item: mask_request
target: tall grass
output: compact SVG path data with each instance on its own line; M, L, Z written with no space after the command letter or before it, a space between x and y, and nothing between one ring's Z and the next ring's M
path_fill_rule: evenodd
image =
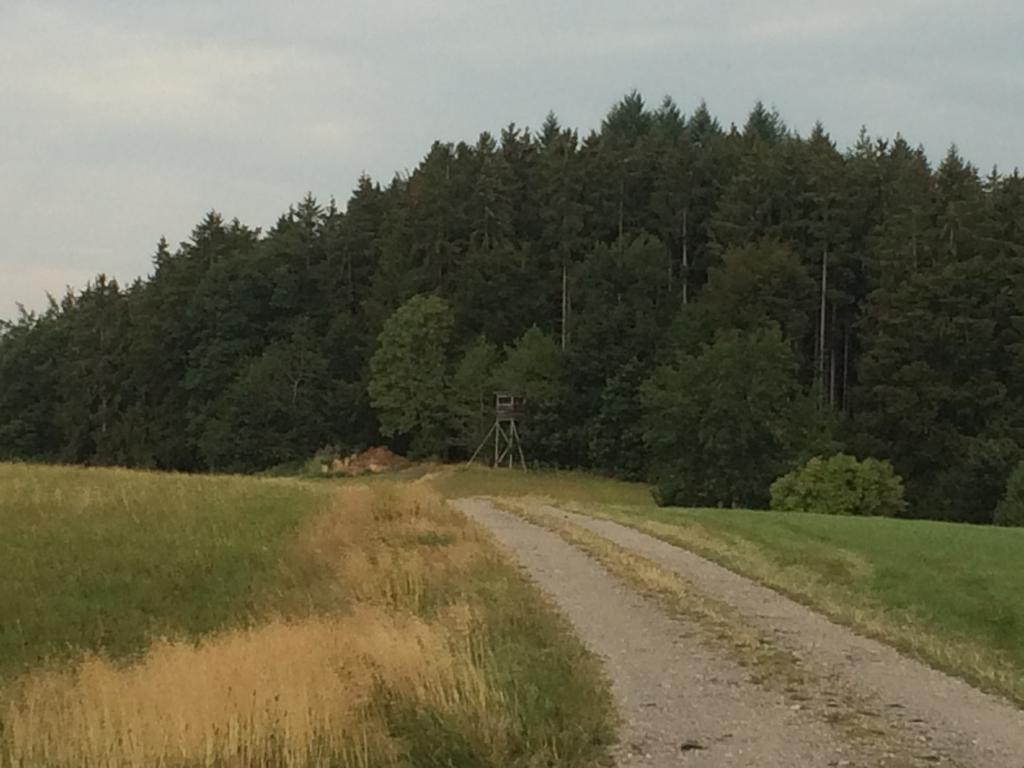
M389 736L384 713L374 700L383 693L400 697L411 706L472 719L491 738L500 739L505 726L500 693L490 687L454 628L442 621L427 623L408 616L395 617L376 610L360 609L346 617L270 623L253 629L227 632L194 645L181 642L158 642L138 663L123 667L98 657L88 657L69 671L46 671L28 675L13 689L6 722L7 760L11 766L81 767L202 765L262 768L266 766L302 767L331 760L340 765L397 764L402 750Z
M347 484L307 498L307 512L282 542L275 542L277 583L267 584L273 596L246 603L248 618L196 636L184 621L167 639L149 639L143 652L125 655L86 645L83 653L30 666L0 690L0 765L12 768L139 768L143 766L270 767L486 766L585 765L600 764L611 736L610 699L595 664L538 595L496 551L490 539L453 510L427 484L375 484L371 487Z

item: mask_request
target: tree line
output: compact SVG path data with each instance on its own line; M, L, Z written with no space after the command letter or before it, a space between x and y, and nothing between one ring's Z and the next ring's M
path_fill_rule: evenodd
M470 143L435 143L417 167L383 185L363 175L344 208L306 196L265 232L211 211L178 248L160 239L149 276L124 286L102 274L36 313L25 312L0 330L0 458L199 471L252 471L298 460L328 445L354 450L384 440L405 453L461 458L470 453L488 422L494 388L511 389L528 398L525 446L532 462L653 478L670 500L707 504L764 504L772 481L809 457L839 452L890 460L906 483L910 515L989 523L1024 441L1024 182L1019 173L982 175L952 147L937 167L902 136L884 141L862 131L854 146L841 151L819 123L807 137L788 128L779 114L757 103L743 126L723 126L703 104L687 116L668 98L653 109L634 91L613 106L599 128L583 136L549 115L537 132L511 126Z

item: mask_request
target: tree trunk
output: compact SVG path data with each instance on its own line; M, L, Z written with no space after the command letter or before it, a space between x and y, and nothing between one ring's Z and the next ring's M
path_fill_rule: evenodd
M837 369L834 338L834 331L836 323L836 317L837 313L835 304L833 305L831 322L829 350L829 367L830 371L829 392L829 402L830 406L834 411L836 403L836 381Z
M667 257L667 283L668 291L671 292L673 286L674 270L673 271L674 263L674 250L670 239L666 246Z
M918 252L917 229L917 221L916 210L912 214L912 264L915 271L918 269Z
M843 375L842 398L843 411L848 413L848 392L849 370L849 349L850 333L849 324L847 323L844 328L844 354Z
M566 320L567 324L566 335L566 343L567 347L572 343L571 336L571 326L568 326L568 322L570 321L572 313L571 291L567 287L566 294Z
M618 228L618 238L620 252L623 247L624 221L624 191L625 175L624 172L620 185L620 198L619 205Z
M688 246L688 207L683 211L682 258L682 302L685 306L688 302L689 265Z
M567 316L568 312L567 273L567 263L563 257L562 274L561 311L561 348L564 352L567 347Z
M349 298L349 306L352 307L354 303L354 291L353 268L353 256L349 247L345 249L349 251L346 261L347 283Z
M825 397L824 381L825 361L825 338L827 303L828 246L823 249L823 258L821 272L821 287L819 329L818 362L818 380L822 390L822 399Z

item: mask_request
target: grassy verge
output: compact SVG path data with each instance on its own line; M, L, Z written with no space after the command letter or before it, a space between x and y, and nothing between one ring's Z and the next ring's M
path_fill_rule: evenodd
M934 666L1024 705L1024 530L983 527L927 521L845 517L747 510L657 508L642 486L571 474L527 476L478 470L443 480L442 485L470 495L543 497L577 511L616 520L693 551L782 592L839 621L886 642Z
M652 507L590 506L586 511L626 523L669 542L694 551L791 596L845 624L865 632L946 671L1024 705L1024 531L933 522L736 510L683 510Z
M889 722L870 702L835 679L826 680L808 670L796 654L780 646L772 635L751 625L727 602L703 593L677 574L562 517L545 513L527 501L506 499L501 503L506 509L561 536L564 540L586 552L616 576L640 592L657 600L668 613L687 620L702 641L749 670L753 682L779 692L796 708L812 710L863 751L874 754L875 764L892 768L905 768L922 764L914 756L917 744Z
M604 761L614 726L610 697L598 667L554 612L481 533L422 483L362 486L24 467L0 467L4 493L0 514L18 533L0 540L0 561L9 576L24 567L19 585L30 597L0 603L0 626L22 626L4 658L8 680L0 685L0 766L66 767L135 766L485 766L596 765Z

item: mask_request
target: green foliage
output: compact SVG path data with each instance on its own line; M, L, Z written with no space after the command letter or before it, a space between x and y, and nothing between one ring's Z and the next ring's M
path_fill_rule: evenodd
M17 322L0 322L0 398L0 459L50 459L59 450L60 438L55 419L57 382L55 368L62 342L58 315L54 306L41 318L23 311Z
M437 296L419 296L409 299L386 321L378 340L378 347L370 361L370 380L368 389L372 404L380 417L382 433L387 436L401 435L411 438L413 453L422 456L437 455L446 449L451 422L449 358L453 320L449 306Z
M591 428L590 457L596 467L612 475L635 480L643 478L647 462L643 434L643 409L639 393L647 371L634 359L608 379L602 392L600 408Z
M697 356L682 356L674 365L661 368L641 389L644 409L644 439L660 504L759 506L767 502L770 482L793 466L814 439L816 422L813 405L798 385L796 356L777 328L748 332L726 332Z
M308 454L327 440L330 415L328 396L330 388L325 362L311 337L297 333L289 340L276 342L265 349L258 359L252 360L216 403L215 410L198 441L199 448L208 465L218 470L239 471L254 467L264 468L287 462Z
M598 245L573 272L574 285L565 370L567 387L574 393L563 409L568 431L565 437L582 448L589 448L594 438L593 420L603 407L603 385L611 375L635 359L639 372L635 378L645 377L676 309L669 274L670 261L664 244L649 235L611 246ZM635 457L629 467L623 466L620 471L634 474L638 471ZM593 457L582 451L576 459L581 462ZM602 467L610 468L610 456L604 455Z
M960 459L951 461L928 482L924 484L919 507L915 512L919 516L981 524L992 524L994 513L1005 493L1008 478L1021 459L1021 447L1012 439L1007 437L997 438L982 437L959 440L964 455Z
M888 462L870 458L860 461L848 454L839 454L826 458L814 457L802 467L776 480L770 488L772 510L812 512L822 514L876 516L895 516L903 512L906 506L902 482Z
M56 398L60 406L54 414L64 442L59 455L62 460L78 464L93 456L98 463L123 464L129 461L127 442L131 429L129 405L133 399L132 384L121 372L128 350L128 305L118 283L101 274L76 297L69 295L64 298L65 319L74 319L66 324L66 344L65 375L56 383Z
M454 371L452 382L453 392L451 401L454 421L454 444L468 455L474 452L494 423L494 399L496 388L494 381L494 372L499 360L499 354L496 347L481 336L466 350Z
M806 340L814 315L816 292L814 281L793 251L777 242L765 241L728 250L723 256L722 264L710 270L708 283L699 300L714 328L752 330L775 323L782 329L784 336L796 345Z
M681 354L696 358L724 331L752 332L774 322L791 346L801 389L815 389L823 422L838 421L852 453L888 458L905 482L911 515L987 523L1024 446L1024 394L1024 176L993 173L984 179L953 147L934 170L924 152L902 137L881 142L863 132L844 153L819 123L805 137L790 131L781 115L757 103L742 128L725 131L703 103L687 116L669 97L653 108L635 91L616 102L597 131L581 134L549 115L537 132L511 126L468 142L435 141L417 167L383 184L361 175L345 206L304 197L265 230L251 227L212 211L178 247L159 241L151 277L125 286L105 276L0 329L0 457L187 470L222 468L250 471L295 463L323 442L365 447L386 439L400 452L462 456L481 432L481 360L461 358L476 342L496 348L492 372L535 325L550 343L529 378L544 391L531 407L528 457L549 465L598 467L630 474L660 456L635 457L633 432L618 450L611 431L637 409L617 374L635 359L642 379ZM372 362L387 320L417 295L442 298L450 314L428 386L403 378L414 399L388 385L374 391ZM287 398L286 352L299 338L317 382Z
M1013 470L1007 482L1005 495L997 507L994 514L994 521L996 525L1005 526L1024 527L1024 461Z
M496 372L496 381L504 390L516 393L539 405L556 402L561 394L560 378L562 362L561 354L555 341L535 325L530 328L507 350L505 359Z
M1014 355L1006 353L1020 344L1019 299L1007 286L1019 279L1020 259L980 258L940 264L894 280L870 295L862 321L865 348L860 360L860 382L855 399L857 451L889 456L926 515L987 523L1009 465L995 454L1010 453L1011 466L1022 439L1014 424L1021 400L1013 391ZM958 508L959 495L967 496L968 508ZM998 444L1007 441L1018 447L1009 451ZM983 501L977 509L969 497ZM988 479L997 465L995 483Z
M506 349L505 361L495 371L494 381L498 389L526 398L526 418L521 428L523 442L528 448L531 458L542 462L557 463L563 437L560 408L564 397L563 377L563 356L554 340L534 325L512 346Z

